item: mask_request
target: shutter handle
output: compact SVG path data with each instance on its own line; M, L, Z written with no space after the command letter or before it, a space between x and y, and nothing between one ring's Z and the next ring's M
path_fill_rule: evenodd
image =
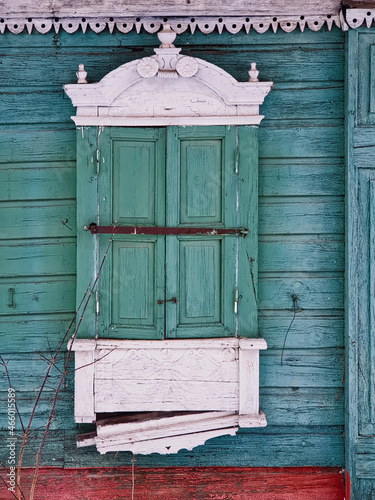
M161 305L160 304L168 302L173 302L175 305L177 302L177 298L174 297L168 300L159 300L158 299L157 304Z
M9 300L8 307L12 307L11 308L15 307L15 304L13 299L13 295L15 291L15 289L13 288L9 288Z

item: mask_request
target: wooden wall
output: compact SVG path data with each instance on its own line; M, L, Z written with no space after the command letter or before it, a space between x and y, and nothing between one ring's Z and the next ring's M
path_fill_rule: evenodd
M268 425L265 429L243 430L235 437L218 438L195 450L164 457L157 455L136 457L136 465L149 467L180 466L343 466L343 392L344 358L343 354L344 254L344 163L343 117L344 37L339 30L324 32L245 34L181 35L177 41L187 55L198 56L218 65L240 80L245 80L251 62L256 61L262 79L276 82L261 111L267 116L260 128L259 250L260 264L259 301L259 332L270 348L261 354L261 406L267 415ZM43 359L62 337L72 315L75 302L75 132L70 116L75 112L62 89L63 84L75 82L78 63L84 63L91 83L122 63L151 54L157 40L154 35L77 33L73 35L62 34L3 34L0 39L0 257L4 267L0 281L0 344L24 419L30 414L36 389L41 382L46 366ZM99 455L94 448L75 449L75 436L80 430L73 422L72 375L60 396L55 419L42 458L42 464L63 467L130 466L131 456L126 453ZM45 423L59 371L54 369L39 407L33 427L38 428ZM7 383L2 368L0 374L0 410L1 438L7 437L6 402ZM296 315L287 337L283 362L281 366L282 347L293 318L292 294L296 294L302 311ZM32 465L37 441L32 439L26 451L25 464ZM4 448L0 450L0 460L5 463L7 457Z

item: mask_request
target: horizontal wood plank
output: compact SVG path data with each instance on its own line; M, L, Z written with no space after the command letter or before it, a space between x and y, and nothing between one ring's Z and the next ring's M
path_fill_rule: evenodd
M277 160L273 159L264 159L260 161L259 170L259 192L260 196L344 196L344 165L342 160L333 159L328 162L323 159L303 159L299 158L294 160L282 159Z
M284 127L264 126L259 128L259 154L261 158L285 158L309 157L313 158L344 157L344 142L343 127L335 125L329 126L310 126L306 123L301 125Z
M163 4L156 4L141 0L121 0L115 5L109 0L102 0L99 7L91 0L71 1L61 4L55 1L41 0L39 3L30 7L19 1L4 5L3 16L41 16L45 15L49 17L57 16L61 17L78 16L88 16L89 12L92 16L127 15L137 16L142 15L165 15L169 16L190 15L222 15L226 14L233 15L233 11L225 0L217 0L214 4L209 0L202 0L198 3L186 4L184 0L163 0ZM286 4L281 0L266 0L260 4L255 0L248 1L242 0L235 0L236 15L247 15L251 12L255 15L269 14L276 15L300 14L301 10L307 14L336 13L340 8L340 2L336 0L326 0L323 11L320 3L316 0L298 1L291 4Z
M75 161L75 133L73 126L69 129L60 128L52 129L36 129L38 128L27 129L23 127L8 129L0 129L0 163L30 162L49 161Z
M36 397L38 390L43 382L52 356L50 352L26 352L22 353L12 354L3 353L2 356L6 363L11 382L11 386L15 391L15 397L17 401L18 394L27 392L32 396ZM63 352L55 359L55 365L51 370L48 377L47 383L43 391L48 397L53 396L56 388L61 376L61 371L64 367L65 354ZM1 366L0 375L0 392L7 393L9 385L4 369Z
M282 349L286 333L288 330L287 342L286 344L288 348L293 349L303 346L307 349L338 347L343 347L344 343L344 316L343 311L324 311L319 311L298 313L292 324L293 315L293 311L278 311L276 316L275 311L263 311L259 314L259 333L267 342L268 349Z
M220 466L260 466L269 467L298 466L302 463L309 465L342 466L344 462L343 451L343 430L341 426L320 427L308 426L283 427L274 426L261 429L240 429L236 436L230 437L222 437L209 441L204 445L190 451L182 450L176 455L168 455L162 456L155 454L147 456L137 455L136 460L136 467L190 466L201 467L220 464ZM95 447L76 449L76 431L65 431L65 467L94 466L98 464L98 455ZM132 454L124 451L117 454L108 454L100 456L100 465L110 467L131 464Z
M40 278L36 281L16 278L11 281L6 281L2 280L0 283L0 315L5 316L17 313L17 315L49 313L57 313L74 311L75 307L75 276L68 276L57 278Z
M0 201L5 201L55 199L71 199L75 198L76 192L76 174L74 162L44 163L3 164L4 168L0 168L0 183L2 187L0 194Z
M312 272L317 270L322 271L344 271L344 243L343 238L331 237L324 239L320 237L286 236L282 238L275 236L259 236L259 272L270 272L279 271L284 272L293 271L291 272L299 271Z
M71 116L75 114L75 110L70 101L65 95L61 89L36 89L31 86L28 90L26 89L18 90L15 88L1 91L0 86L0 125L9 124L44 123L71 123ZM33 80L29 83L33 86Z
M30 201L26 204L19 202L10 203L6 202L1 204L1 208L7 212L7 217L0 220L0 239L6 240L13 239L38 238L59 237L71 237L75 236L76 226L76 212L75 203L71 201L46 202L42 201L38 202Z
M279 388L262 388L260 392L260 408L265 412L268 426L274 425L278 426L283 425L300 425L304 426L313 425L344 425L344 393L343 389L337 388Z
M21 352L25 350L25 344L31 349L35 349L38 352L47 351L51 349L55 350L67 331L73 317L73 313L58 314L56 312L52 317L48 314L44 315L20 316L16 315L12 316L2 317L0 324L0 344L6 347L8 354Z
M340 117L343 115L344 98L344 89L342 84L338 83L331 83L315 84L304 82L301 84L288 82L283 84L275 83L270 93L265 100L261 108L261 114L264 114L267 120L300 119L315 119L319 118L323 120Z
M54 417L51 423L51 430L62 429L69 429L74 425L73 418L73 395L69 392L62 390L59 394L56 404ZM50 390L45 393L43 392L41 397L37 405L31 425L31 429L39 429L47 423L51 411L54 395ZM16 397L16 403L21 416L24 427L28 425L30 417L36 401L37 391L25 392L21 391L17 391L15 395ZM7 392L0 392L0 402L1 406L0 413L0 428L5 430L8 426L7 401ZM18 417L16 417L16 431L21 430L21 425Z
M322 275L320 276L312 276L304 275L292 277L273 277L260 275L259 284L259 309L282 309L293 310L293 305L292 294L296 294L298 299L298 306L303 309L341 309L344 305L344 281L343 277L334 276L332 277Z
M263 387L335 387L339 388L343 386L344 380L344 365L343 350L338 349L314 350L302 351L304 350L292 350L286 349L283 354L282 365L281 362L282 351L267 351L260 354L260 386Z
M323 234L329 233L334 234L343 234L344 230L344 202L342 198L338 197L328 198L297 198L260 198L259 203L259 234L312 234L316 233Z
M70 275L75 274L76 268L76 245L75 238L63 238L61 239L16 240L9 242L0 241L0 259L4 264L4 270L1 277L34 276L59 275Z
M183 47L183 54L204 59L222 68L240 81L246 81L248 77L247 73L251 61L256 61L262 81L300 82L305 81L342 81L344 77L343 69L344 53L342 45L327 46L319 43L317 39L315 44L302 46L290 45L287 50L281 45L274 44L271 53L260 45L248 46L248 40L243 42L247 45L233 45L231 48L207 44L207 37L200 46L197 39L191 39L185 47L183 37L179 37L177 45ZM108 73L126 62L153 54L153 47L158 45L155 35L150 37L150 46L123 45L119 47L114 43L109 51L98 46L88 51L85 46L75 48L71 47L66 49L62 46L57 50L53 47L43 47L39 50L24 47L7 50L7 57L3 58L1 87L13 87L15 80L19 86L29 87L31 81L33 86L46 86L44 74L48 74L48 84L60 87L65 84L76 83L77 79L75 74L79 64L83 63L88 74L88 83L97 82Z
M64 440L65 430L51 430L49 433L42 451L40 461L40 466L64 467ZM36 453L40 445L43 430L34 430L30 435L26 446L25 446L22 463L23 467L35 467L35 461ZM0 449L0 461L5 464L9 456L9 450L4 445ZM16 439L16 448L15 446L16 457L19 456L22 440L22 433L20 432L15 434ZM9 437L9 431L0 431L0 438L3 443L5 443L6 438ZM1 492L4 493L4 486L2 486ZM4 498L8 500L9 496Z
M51 490L55 500L75 500L85 496L93 500L118 500L131 497L134 477L135 481L135 494L146 500L182 500L218 498L232 498L238 500L292 500L344 500L342 471L338 468L299 467L289 468L267 468L209 467L199 468L191 467L141 468L136 465L134 474L128 463L126 467L71 469L53 469L41 468L35 494L39 498L47 498ZM24 469L22 476L26 494L31 483L33 469Z

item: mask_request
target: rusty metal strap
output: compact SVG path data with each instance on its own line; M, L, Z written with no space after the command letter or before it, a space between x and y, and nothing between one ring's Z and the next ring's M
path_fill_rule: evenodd
M193 235L214 236L218 235L223 236L230 235L235 236L237 235L242 236L246 236L248 230L244 228L214 228L192 227L164 227L142 226L99 226L92 222L89 227L91 234L118 234L151 235Z

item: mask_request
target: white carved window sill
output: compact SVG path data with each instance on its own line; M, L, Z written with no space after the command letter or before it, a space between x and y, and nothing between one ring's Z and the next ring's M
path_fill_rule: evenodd
M264 339L231 338L210 339L134 340L75 340L71 348L75 353L75 419L76 423L95 422L97 414L123 413L123 416L97 421L96 433L81 436L78 440L78 446L95 445L100 453L111 451L131 451L135 453L174 453L181 449L191 449L211 438L227 434L234 435L239 427L266 427L265 415L259 410L259 350L268 348Z

